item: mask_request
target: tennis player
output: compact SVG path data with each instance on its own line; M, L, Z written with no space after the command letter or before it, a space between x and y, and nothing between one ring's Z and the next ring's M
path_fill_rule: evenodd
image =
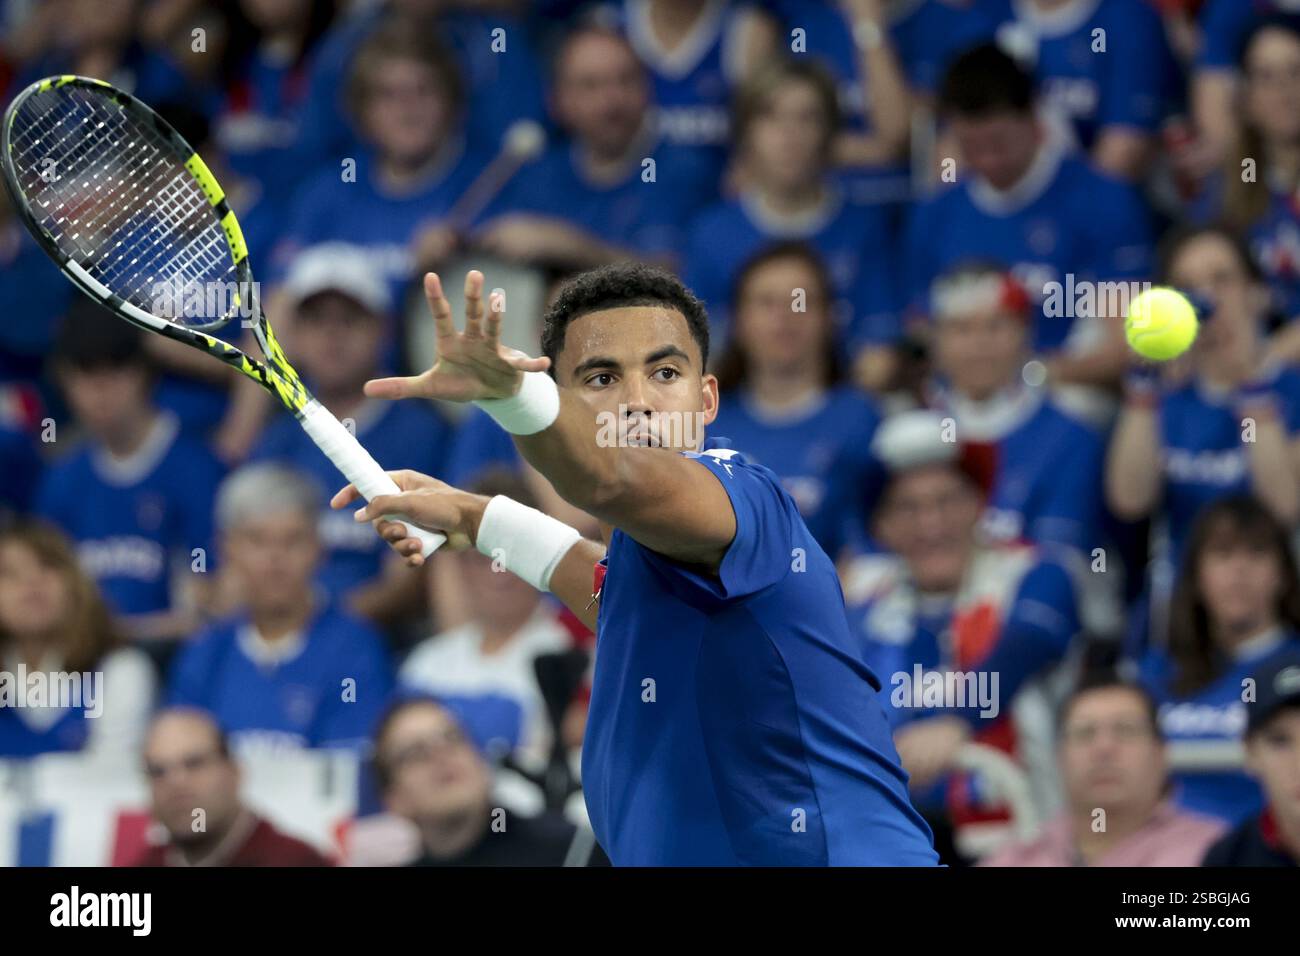
M706 373L709 325L702 305L674 276L643 265L618 264L579 275L563 289L545 318L540 359L500 344L501 302L494 297L485 315L481 272L466 276L466 329L458 332L437 276L425 276L425 289L436 324L439 361L419 377L370 381L366 394L383 398L419 397L477 403L513 436L517 447L566 500L600 520L605 545L583 539L564 523L501 496L485 499L412 472L392 473L403 493L375 499L357 513L358 521L396 513L488 554L539 589L552 591L598 634L594 681L582 760L583 789L594 832L616 865L935 865L929 827L913 808L872 675L850 633L835 571L774 474L730 450L705 450L703 431L719 407L716 378ZM377 520L378 531L416 566L420 548L401 522ZM335 508L359 500L351 485L334 497Z

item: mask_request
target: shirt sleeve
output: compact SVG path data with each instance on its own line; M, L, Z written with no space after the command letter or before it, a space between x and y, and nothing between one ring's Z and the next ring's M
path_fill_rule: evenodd
M738 601L778 583L790 572L794 558L794 523L800 520L796 507L774 474L767 469L736 458L731 450L719 449L702 453L683 453L711 471L727 492L735 517L736 531L716 575L660 555L642 546L646 558L665 578L676 595L694 607L710 608Z

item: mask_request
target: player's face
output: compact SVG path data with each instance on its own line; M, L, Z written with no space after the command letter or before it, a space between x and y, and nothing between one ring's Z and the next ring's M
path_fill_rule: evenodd
M1251 773L1260 781L1269 803L1279 814L1292 821L1300 820L1300 710L1293 707L1281 711L1247 740L1247 765Z
M643 123L649 100L649 87L643 68L627 45L614 38L590 32L574 40L567 49L557 80L554 96L554 110L560 123L576 138L601 155L618 155L627 150Z
M798 258L771 261L752 273L747 280L739 298L735 319L736 333L751 368L760 367L777 369L812 368L822 356L828 331L830 305L814 271ZM797 301L803 308L796 312Z
M69 406L78 422L93 436L101 439L140 419L146 413L148 405L148 383L146 374L136 366L127 365L92 369L66 368L61 377L64 392Z
M994 308L945 316L937 325L936 346L936 367L959 392L978 400L986 398L1015 382L1024 357L1026 333L1025 323L1003 310Z
M767 106L753 121L747 135L746 164L755 177L772 188L787 189L804 185L821 177L828 121L817 91L812 85L802 82L790 82L774 91Z
M233 763L221 755L211 728L206 722L194 716L178 714L164 717L154 726L147 743L144 756L146 774L149 778L154 814L178 843L203 842L210 833L220 831L232 819L238 807L239 774Z
M1033 117L1010 112L1006 112L989 117L971 118L956 117L952 122L952 129L961 154L959 162L998 189L1007 189L1019 181L1029 169L1040 142L1040 133Z
M1292 142L1300 137L1300 42L1290 31L1279 29L1265 29L1253 40L1245 60L1246 92L1246 110L1249 119L1268 138Z
M367 135L381 153L391 161L407 165L423 163L432 156L451 122L451 108L433 70L425 64L410 60L393 59L375 68L367 83L363 122Z
M63 571L43 563L38 554L25 543L12 540L0 544L0 632L16 635L37 635L53 637L64 622L71 597L69 583Z
M1202 553L1198 565L1197 585L1215 632L1234 637L1245 636L1274 622L1276 615L1277 600L1282 584L1282 568L1278 557L1268 545L1234 540L1215 541L1211 539Z
M231 569L242 588L241 592L254 612L291 609L310 601L312 580L319 556L315 517L291 511L260 516L231 529L225 536L224 551Z
M1063 783L1071 804L1076 808L1115 810L1130 810L1153 806L1159 801L1166 774L1164 748L1153 731L1142 699L1131 691L1120 688L1104 688L1087 693L1074 703L1061 733L1059 752Z
M391 772L391 782L383 796L391 812L416 822L435 824L439 821L486 809L491 783L490 771L458 723L441 707L430 705L406 707L390 724L385 735L382 758Z
M948 466L927 466L913 469L894 478L890 483L878 517L878 531L883 543L905 561L918 587L926 591L948 592L958 587L964 573L980 511L980 498L967 481Z
M294 331L294 355L297 366L316 391L325 395L350 390L360 395L360 387L374 372L383 338L383 320L350 298L337 293L327 292L310 297L299 306Z
M557 357L556 372L558 383L571 389L591 407L598 442L617 446L642 445L683 450L698 450L702 445L705 428L717 414L717 380L703 371L700 350L691 336L686 319L679 312L658 306L634 306L595 312L572 321L566 329L564 346Z

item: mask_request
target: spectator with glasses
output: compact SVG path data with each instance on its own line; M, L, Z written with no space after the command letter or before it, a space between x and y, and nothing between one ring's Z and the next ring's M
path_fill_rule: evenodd
M430 697L411 697L397 701L381 720L374 742L374 767L382 798L388 812L418 830L410 866L583 866L609 863L590 832L554 815L527 817L493 805L491 768L456 717L445 707Z

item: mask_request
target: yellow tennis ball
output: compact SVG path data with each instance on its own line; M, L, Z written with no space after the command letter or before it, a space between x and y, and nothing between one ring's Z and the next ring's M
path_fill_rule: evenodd
M1139 355L1152 360L1163 361L1175 358L1187 350L1196 338L1198 327L1195 309L1186 297L1174 289L1166 287L1155 287L1142 292L1131 301L1125 323L1125 332L1128 343Z

